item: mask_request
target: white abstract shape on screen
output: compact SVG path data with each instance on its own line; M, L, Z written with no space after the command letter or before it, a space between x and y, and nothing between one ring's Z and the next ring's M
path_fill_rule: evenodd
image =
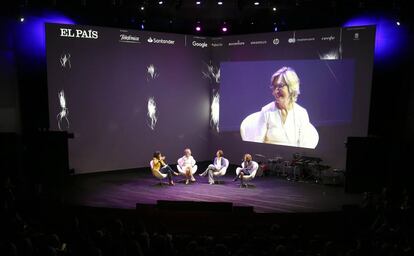
M68 109L66 106L66 102L65 95L63 90L61 90L58 94L61 110L57 116L59 130L62 130L62 124L65 120L66 121L67 129L68 129L70 124L68 118L68 113L69 115Z
M70 60L71 56L68 52L68 54L62 54L60 57L60 63L62 68L68 68L70 69L71 68L71 64Z
M220 83L220 68L215 67L211 64L204 64L206 65L206 69L202 71L203 77L206 78L210 79L211 82Z
M214 77L216 83L220 83L220 69L217 69L216 73L213 73L213 77Z
M153 130L155 129L155 125L156 125L158 119L157 116L157 110L156 103L153 96L148 99L147 107L148 111L147 113L149 120L148 126Z
M152 64L150 64L147 68L147 81L155 79L158 77L158 73L156 67Z
M216 94L213 94L211 106L211 116L210 123L213 128L218 132L219 130L219 121L220 103L220 96L218 92L214 93Z
M320 54L319 55L320 60L335 60L339 59L339 55L338 51L334 50L331 51L326 53Z

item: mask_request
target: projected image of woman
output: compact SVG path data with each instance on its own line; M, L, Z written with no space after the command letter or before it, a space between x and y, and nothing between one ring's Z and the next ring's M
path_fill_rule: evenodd
M241 136L244 141L249 141L292 146L310 148L316 148L319 138L318 133L314 127L310 122L308 114L305 108L301 107L297 102L298 97L300 93L300 79L294 70L289 67L282 67L273 74L271 78L271 84L270 88L275 100L263 107L260 112L253 113L244 119L241 125Z

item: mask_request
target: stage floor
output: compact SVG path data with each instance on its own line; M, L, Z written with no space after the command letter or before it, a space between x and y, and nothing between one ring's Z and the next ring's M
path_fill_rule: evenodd
M363 195L357 194L345 194L343 187L330 186L319 184L299 182L292 182L279 177L258 177L251 182L254 186L247 188L239 188L239 182L232 182L233 177L229 174L221 178L222 184L209 185L206 177L196 176L197 182L188 185L178 182L183 176L174 177L176 186L159 186L157 181L148 170L140 172L125 171L121 172L111 172L73 176L66 189L66 199L70 204L97 207L132 209L136 208L136 203L155 204L157 200L186 201L231 202L236 206L253 206L255 212L261 213L280 212L292 213L305 212L324 212L341 210L343 204L360 204Z

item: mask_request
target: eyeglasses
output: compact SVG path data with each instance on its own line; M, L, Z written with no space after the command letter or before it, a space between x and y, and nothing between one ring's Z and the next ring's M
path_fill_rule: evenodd
M287 85L283 83L281 83L274 85L275 84L270 85L269 88L274 91L274 90L279 89L279 90L286 86L287 86Z

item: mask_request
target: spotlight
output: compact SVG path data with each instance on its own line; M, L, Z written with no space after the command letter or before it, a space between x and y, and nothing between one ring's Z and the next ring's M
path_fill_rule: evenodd
M254 1L254 5L257 6L260 4L257 0L255 3Z
M196 1L196 5L200 5L201 3L201 1Z
M274 32L277 32L278 30L277 24L275 21L273 24L274 28Z
M218 1L217 4L219 5L223 5L223 2L222 1Z
M223 26L222 28L222 32L227 32L228 30L226 26Z
M144 30L145 28L144 24L142 22L141 27L141 29Z
M198 24L195 28L196 31L199 32L201 31L201 28Z
M25 20L25 18L24 17L20 17L20 22L24 22Z
M400 26L402 24L398 21L396 22L397 26Z
M276 12L277 8L275 7L272 8L273 12Z
M163 4L163 1L159 1L158 4L161 5Z
M143 6L141 6L140 9L142 11L144 11L145 7Z

